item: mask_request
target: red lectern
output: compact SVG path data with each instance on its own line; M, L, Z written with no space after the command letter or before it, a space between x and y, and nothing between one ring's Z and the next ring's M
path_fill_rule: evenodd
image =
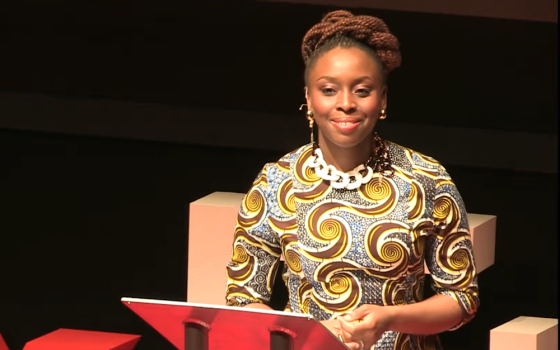
M308 315L283 312L181 302L128 298L122 298L122 302L173 344L179 350L313 350L321 349L338 350L349 350L346 346L341 342L319 322Z
M8 348L1 334L0 335L0 350L8 350Z
M59 329L29 342L25 345L24 350L115 350L132 350L140 339L140 336L127 334L92 331L77 330L71 329Z

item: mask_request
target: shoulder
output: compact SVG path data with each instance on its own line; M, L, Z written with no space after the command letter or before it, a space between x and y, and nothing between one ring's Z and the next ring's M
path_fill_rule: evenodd
M305 144L290 152L281 157L278 162L281 166L285 166L289 165L293 167L296 163L301 161L306 158L312 154L313 148L312 144Z
M278 190L279 185L287 181L291 181L291 174L294 168L298 167L302 167L308 157L312 155L312 144L306 144L290 152L285 154L276 161L267 163L265 164L255 180L255 183L260 181L261 183L265 184L272 190Z
M421 171L430 173L434 176L446 176L446 169L438 160L430 156L390 141L386 141L392 161L395 166L404 170L413 171Z
M268 174L273 177L279 177L288 176L291 170L298 165L302 165L312 154L313 149L311 144L307 144L300 147L285 154L281 157L275 162L266 164L265 168Z

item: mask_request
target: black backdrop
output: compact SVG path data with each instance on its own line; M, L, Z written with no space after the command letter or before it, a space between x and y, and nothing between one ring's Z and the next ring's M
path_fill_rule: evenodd
M22 349L24 342L61 327L142 334L138 350L171 349L169 344L118 302L121 295L180 300L186 297L188 203L214 191L245 192L263 163L277 159L282 153L241 149L123 140L6 130L0 130L0 154L3 166L0 174L1 246L0 330L11 349ZM83 1L71 3L59 2L14 4L0 14L4 44L0 61L2 91L58 95L66 98L85 97L268 112L292 112L302 101L302 67L299 56L299 42L306 29L330 8L298 5L211 1L194 8L178 1L126 2ZM557 63L556 24L370 10L361 12L383 17L403 43L404 64L390 79L391 120L424 124L556 134ZM476 319L462 329L442 335L449 350L487 348L489 329L519 315L557 318L557 175L477 168L466 166L447 166L462 193L469 212L498 215L496 264L480 275L482 306Z

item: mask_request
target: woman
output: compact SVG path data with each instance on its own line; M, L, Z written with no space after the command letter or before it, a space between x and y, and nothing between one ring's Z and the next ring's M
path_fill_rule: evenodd
M227 305L266 309L281 256L285 260L284 279L289 295L286 311L309 314L320 321L351 349L441 349L437 333L458 328L473 318L479 305L477 279L466 213L461 197L444 167L432 158L383 139L374 132L375 124L387 116L387 73L400 65L399 43L380 19L367 16L354 16L345 10L330 13L304 36L302 47L305 70L307 112L312 142L288 154L275 163L265 165L244 200L239 213L231 260L228 266ZM423 301L424 262L433 277L434 296ZM317 124L318 136L314 143L313 124Z

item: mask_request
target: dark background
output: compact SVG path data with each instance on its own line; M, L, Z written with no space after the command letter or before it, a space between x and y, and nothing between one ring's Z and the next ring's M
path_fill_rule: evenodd
M79 136L0 129L0 232L0 330L11 350L22 349L25 342L61 327L142 334L137 350L173 348L160 336L119 302L121 296L184 300L186 295L188 203L215 191L245 192L264 163L273 161L290 150L280 152ZM306 30L332 8L274 3L208 1L195 7L176 1L81 1L72 3L61 0L50 2L19 2L1 11L0 91L53 95L71 100L80 97L191 106L262 112L285 112L294 127L302 127L301 115L292 112L302 101L303 67L299 53L299 44ZM403 65L390 78L390 118L395 121L440 126L530 132L557 136L557 24L373 10L354 11L383 17L402 43ZM557 318L557 174L474 167L467 164L446 166L459 188L469 212L498 215L496 264L479 276L482 304L476 319L459 330L441 335L448 350L487 349L489 330L519 315ZM272 132L263 120L262 132ZM275 297L281 299L284 293L280 287ZM456 140L470 144L477 139ZM194 128L198 120L191 116Z

